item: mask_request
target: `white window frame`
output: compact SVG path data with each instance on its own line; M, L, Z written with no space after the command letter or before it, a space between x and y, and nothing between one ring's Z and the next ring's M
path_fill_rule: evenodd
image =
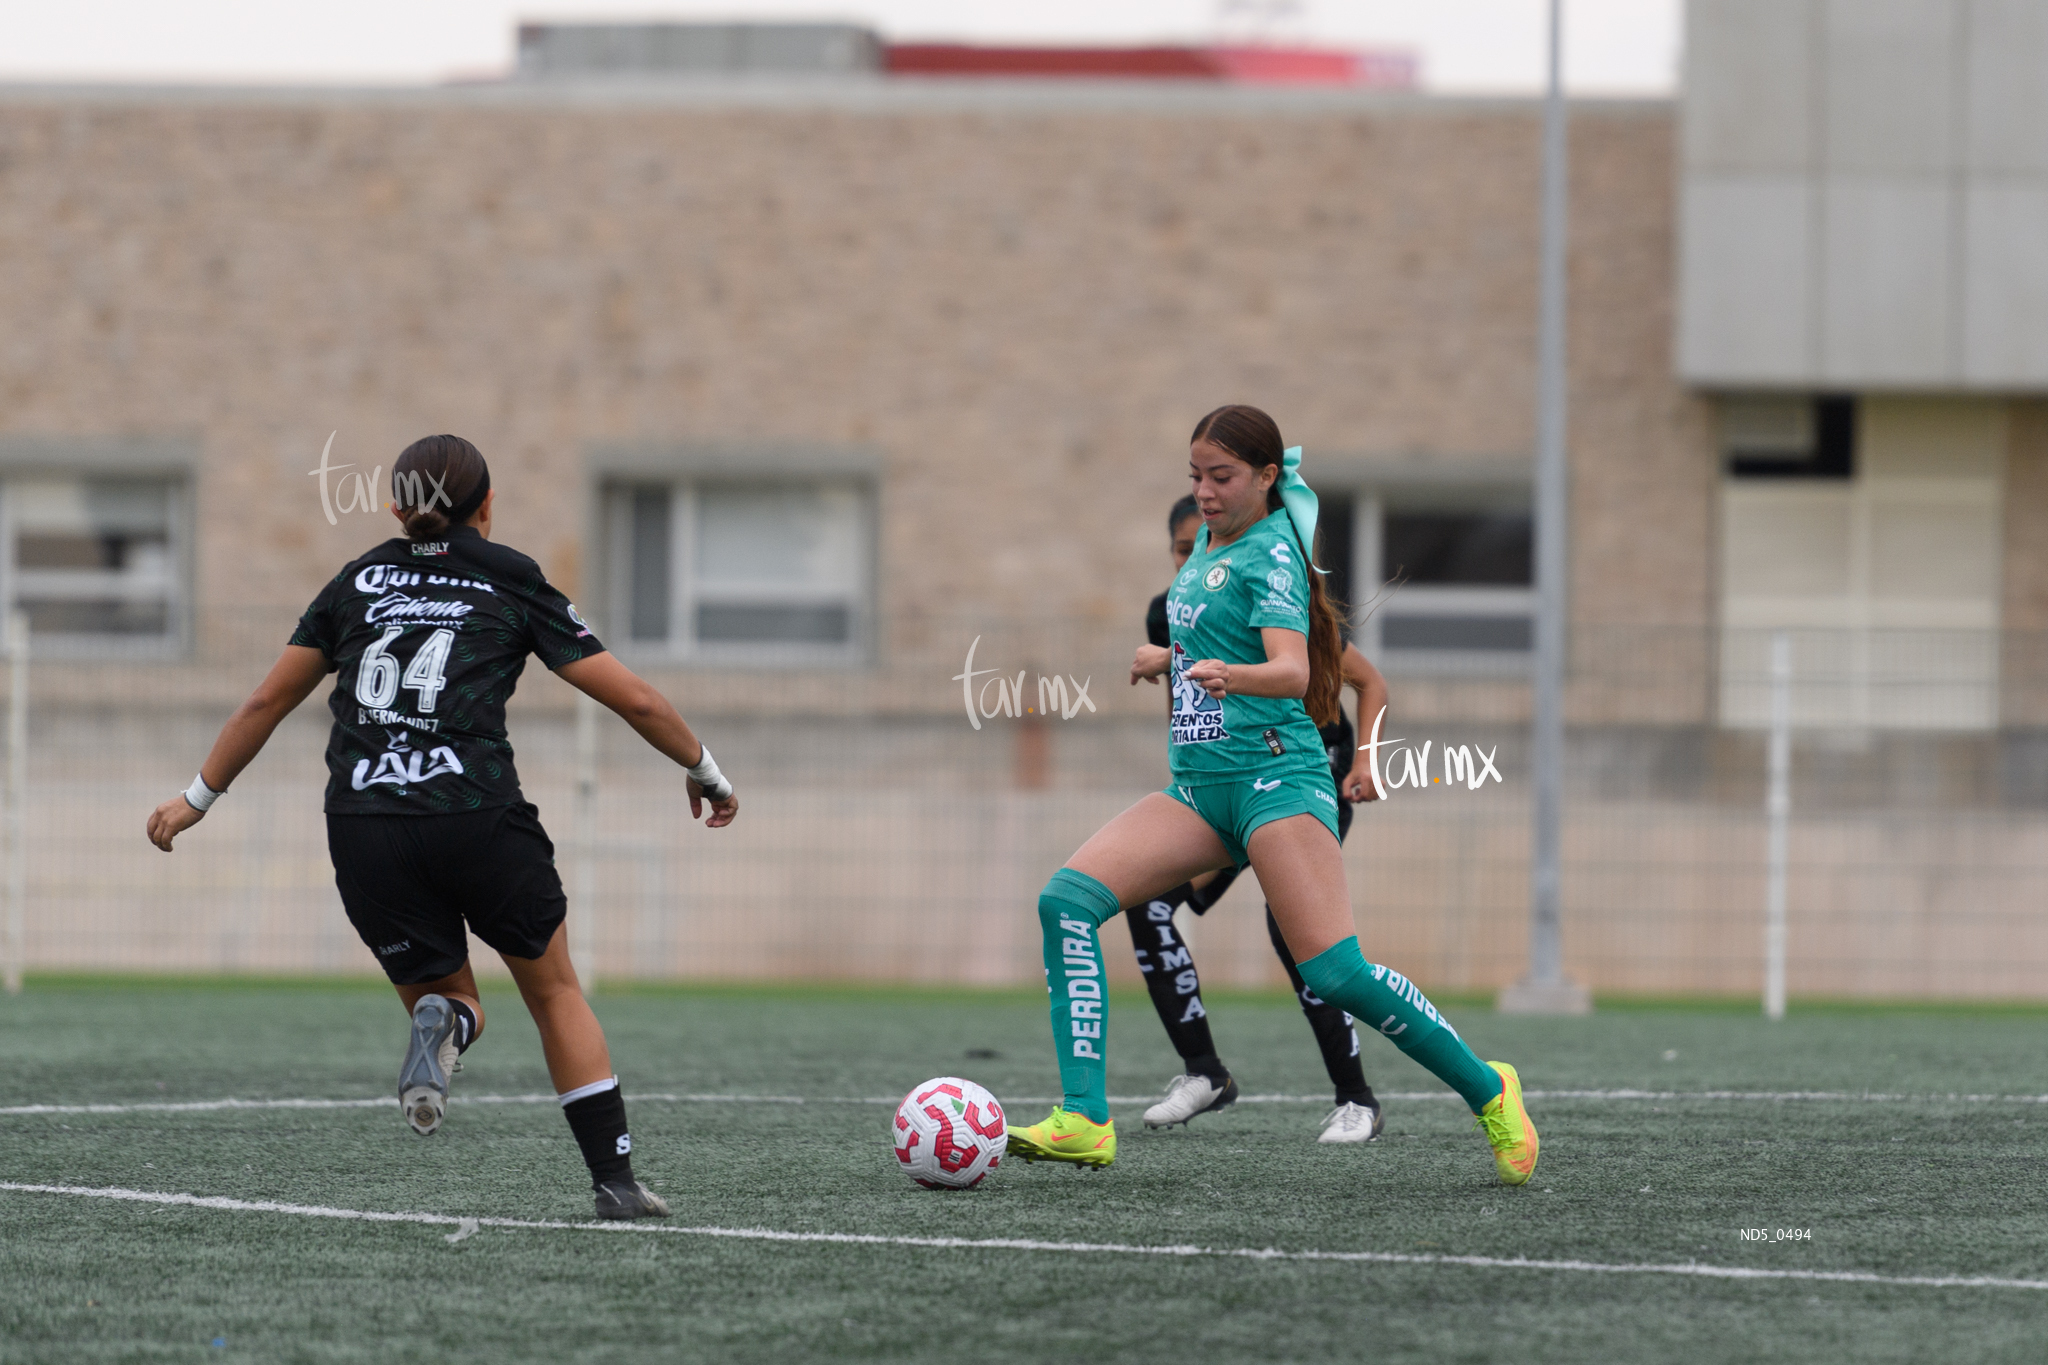
M1381 485L1358 489L1354 495L1352 606L1355 644L1381 671L1398 674L1497 677L1527 677L1532 665L1533 650L1389 649L1383 642L1383 623L1389 616L1480 617L1527 616L1533 621L1536 605L1535 588L1405 584L1391 589L1377 576L1382 566L1386 506L1393 488ZM1402 486L1411 495L1437 491L1438 486L1419 483ZM1472 485L1445 485L1444 492L1471 495ZM1485 488L1506 492L1506 486L1487 484Z
M99 452L89 449L77 464L11 460L0 450L0 615L13 613L26 589L58 587L58 583L42 578L43 571L16 568L15 490L21 483L52 481L161 483L167 490L167 547L170 577L166 598L166 627L162 633L148 636L119 633L33 632L31 648L38 658L62 660L154 661L179 659L190 652L193 614L192 533L193 478L190 468L166 467L160 463L128 465L121 461L89 458Z
M751 476L737 473L645 474L621 473L608 476L600 487L608 552L606 646L641 661L691 666L847 668L868 663L873 649L875 608L876 492L870 479L830 473ZM850 608L849 641L830 645L782 642L700 644L695 638L695 617L701 600L694 570L698 492L706 486L732 488L835 488L854 492L860 505L857 580L850 594L818 594L816 605L847 603ZM669 492L669 595L668 632L665 642L631 636L633 552L632 491L661 486ZM804 597L785 588L761 592L778 604L799 603ZM721 591L719 601L733 601L731 592Z

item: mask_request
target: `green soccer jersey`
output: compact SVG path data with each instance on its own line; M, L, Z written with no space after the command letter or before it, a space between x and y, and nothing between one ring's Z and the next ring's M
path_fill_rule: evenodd
M1300 700L1231 695L1215 699L1185 676L1189 666L1207 658L1234 664L1259 664L1267 661L1261 629L1268 626L1309 633L1309 575L1289 518L1281 509L1257 524L1231 545L1211 553L1206 525L1198 534L1195 549L1166 598L1172 661L1171 773L1177 782L1200 786L1255 775L1327 768L1329 761L1317 729Z

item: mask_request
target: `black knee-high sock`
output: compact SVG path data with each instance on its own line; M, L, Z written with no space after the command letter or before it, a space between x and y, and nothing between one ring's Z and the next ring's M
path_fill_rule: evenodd
M456 1017L457 1027L455 1038L458 1055L466 1051L475 1040L480 1030L478 1019L470 1007L460 1000L450 999L450 1004Z
M1199 975L1187 945L1181 941L1173 925L1173 911L1187 896L1189 888L1185 883L1161 897L1125 910L1138 962L1157 1013L1187 1071L1221 1082L1229 1073L1216 1054L1200 993Z
M631 1144L621 1090L615 1077L596 1088L585 1087L569 1092L562 1102L563 1111L595 1183L634 1179L630 1158Z
M1372 1104L1374 1095L1363 1073L1359 1042L1352 1019L1341 1009L1320 999L1310 990L1299 971L1269 906L1265 914L1272 944L1286 971L1305 1015L1313 1031L1335 1091L1336 1103Z

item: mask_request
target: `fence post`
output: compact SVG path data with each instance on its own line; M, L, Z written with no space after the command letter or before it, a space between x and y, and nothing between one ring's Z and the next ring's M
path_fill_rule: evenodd
M1782 1019L1785 1012L1786 927L1789 834L1793 664L1791 638L1785 631L1774 632L1771 644L1771 725L1769 739L1767 813L1768 836L1765 929L1765 977L1763 1010L1767 1019Z
M589 996L595 985L596 924L595 807L597 778L598 702L578 691L575 704L574 755L576 782L574 821L575 855L575 902L570 919L571 952L584 994Z
M5 621L5 647L11 668L7 721L7 763L5 789L5 844L7 864L5 887L5 957L4 990L9 994L17 994L22 990L25 955L26 846L24 820L27 768L27 721L29 670L29 623L26 614L18 609L10 612Z

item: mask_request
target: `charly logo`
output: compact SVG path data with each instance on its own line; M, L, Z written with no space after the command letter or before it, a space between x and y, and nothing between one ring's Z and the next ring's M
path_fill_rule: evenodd
M453 750L445 745L436 747L424 755L410 747L408 731L401 729L387 731L388 749L378 758L374 772L368 759L359 760L352 771L351 784L358 792L378 784L389 784L403 789L445 774L461 774L466 770Z
M1039 676L1034 706L1025 685L1028 670L1021 670L1011 677L993 668L973 669L973 662L981 637L977 636L967 651L963 672L951 679L962 683L963 703L974 730L981 730L981 719L1042 715L1071 721L1083 708L1092 714L1098 710L1087 693L1093 677L1073 681L1070 675ZM977 687L976 678L986 678ZM993 690L994 705L989 702Z
M1423 741L1418 750L1405 739L1384 740L1379 736L1386 710L1383 706L1374 721L1370 739L1358 748L1368 754L1370 775L1377 794L1384 799L1391 790L1407 787L1419 789L1441 784L1449 789L1462 781L1467 790L1479 790L1489 778L1498 783L1505 783L1493 760L1499 747L1490 750L1477 746L1443 744L1440 749L1441 777L1431 777L1431 751L1436 741ZM1386 763L1383 777L1382 758Z
M1203 580L1205 588L1211 591L1219 590L1227 583L1230 573L1229 561L1226 560L1210 568L1204 576Z
M1277 561L1282 564L1288 564L1292 562L1288 545L1284 542L1274 542L1269 549L1269 554Z

